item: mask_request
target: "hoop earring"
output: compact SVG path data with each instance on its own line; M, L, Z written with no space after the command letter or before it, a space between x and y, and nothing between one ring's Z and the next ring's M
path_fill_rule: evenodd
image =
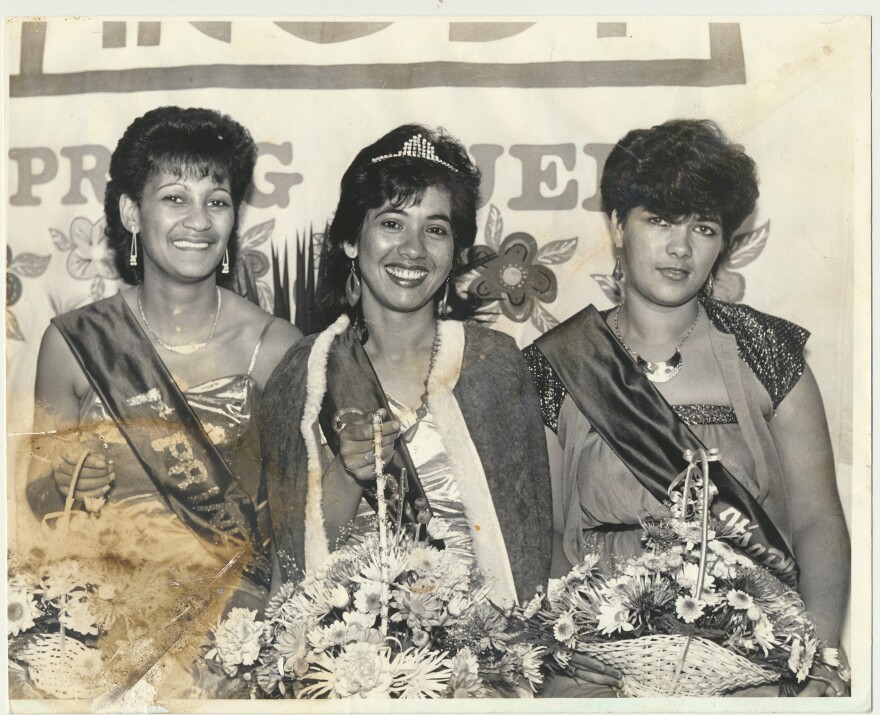
M361 283L356 273L354 258L351 262L350 274L346 282L345 292L347 301L353 309L360 301L362 292Z
M138 253L137 238L138 234L136 230L132 230L132 239L130 249L129 265L132 267L136 267L138 264Z
M714 274L710 273L703 287L702 291L705 296L711 298L714 293L715 282L714 279Z
M230 274L230 262L228 248L225 251L223 259L221 265L221 274Z
M624 276L621 263L619 256L616 259L614 267L612 273L612 278L614 281L619 283L623 280Z
M448 301L450 286L450 279L446 278L443 296L438 306L438 317L445 318L449 312Z

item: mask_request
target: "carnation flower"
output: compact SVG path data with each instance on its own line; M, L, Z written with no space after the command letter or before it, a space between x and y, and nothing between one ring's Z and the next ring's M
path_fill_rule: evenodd
M575 637L576 628L571 613L564 613L555 621L553 629L554 637L559 641L567 644Z
M358 626L365 629L369 629L372 628L376 621L376 616L372 614L368 614L356 612L347 611L343 613L343 619L346 624Z
M343 609L350 603L350 595L347 589L341 585L337 584L329 589L328 599L333 607L337 609Z
M629 621L630 611L626 608L618 601L614 600L600 604L597 626L601 632L607 636L619 631L625 632L632 631L634 627Z
M702 601L689 596L680 596L676 601L676 613L685 623L691 623L703 615L704 605Z
M35 619L39 617L40 611L30 593L23 589L16 589L8 592L7 609L7 635L18 636L20 632L27 630L35 625Z
M540 609L543 601L543 594L539 591L527 604L523 611L523 617L526 619L530 619L535 616Z
M459 596L454 596L447 602L447 612L452 616L457 618L462 615L469 604L469 600L467 598Z
M306 676L316 682L300 691L302 695L328 696L342 698L385 698L389 697L393 674L387 647L360 642L347 645L337 657L325 652L320 655L317 662Z
M470 648L464 647L453 656L450 661L450 667L453 675L477 675L479 671L479 665L478 660Z
M253 664L259 655L262 635L264 631L264 622L256 620L257 611L244 608L232 608L228 617L213 630L218 654L221 663L228 672L234 672L236 665L248 666Z

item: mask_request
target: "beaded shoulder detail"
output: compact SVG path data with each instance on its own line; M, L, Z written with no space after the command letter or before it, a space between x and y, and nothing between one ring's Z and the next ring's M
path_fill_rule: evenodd
M727 424L736 424L738 420L732 407L724 405L702 404L687 404L685 405L672 405L672 409L685 424L692 425Z
M539 396L543 421L546 426L556 433L558 428L558 416L567 391L563 383L546 358L536 345L532 344L522 350L530 373Z
M786 320L760 312L746 305L728 303L711 299L703 299L702 304L714 326L719 330L735 337L739 356L746 363L768 392L775 410L801 377L806 365L803 351L810 334L807 330Z

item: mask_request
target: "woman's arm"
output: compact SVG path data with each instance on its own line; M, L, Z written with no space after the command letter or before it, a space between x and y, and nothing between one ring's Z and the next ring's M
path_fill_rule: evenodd
M31 451L34 458L30 462L28 476L28 495L32 510L40 517L59 505L58 495L67 496L74 468L84 449L90 446L83 444L78 433L80 400L89 385L57 327L50 325L43 337L38 358L35 391L34 421L32 431ZM83 465L75 489L75 498L94 497L106 494L115 478L112 468L100 451L93 450Z
M822 400L814 376L807 365L802 377L778 407L776 416L768 423L781 459L792 524L792 535L795 557L801 569L800 592L806 606L816 620L819 638L830 647L838 647L848 599L850 576L850 543L836 483L833 453Z

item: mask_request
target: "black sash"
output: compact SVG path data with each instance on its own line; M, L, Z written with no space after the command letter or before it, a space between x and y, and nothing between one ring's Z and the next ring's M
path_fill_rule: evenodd
M211 545L245 548L253 553L262 552L254 505L206 434L204 428L120 295L60 316L52 320L67 342L88 380L140 463L170 507L189 529Z
M681 421L659 392L640 370L593 306L588 307L538 339L535 344L556 372L577 406L597 432L644 487L659 501L665 500L672 480L682 471L683 450L706 448L686 424ZM711 479L720 492L712 506L714 513L740 532L739 543L745 552L775 572L778 577L792 587L797 587L798 567L784 538L756 500L718 461L711 468Z
M342 332L334 341L328 355L327 370L327 388L319 415L319 424L334 455L339 451L338 437L333 426L333 419L338 410L353 408L367 414L384 407L388 416L393 415L383 389L364 349L354 331L349 329ZM403 521L408 522L418 521L426 524L430 514L429 504L404 440L399 438L395 443L393 455L384 469L401 487L402 473L406 469L406 489ZM364 497L375 510L377 504L375 483L364 489ZM397 508L392 499L388 504L389 516L394 520L397 516ZM425 500L417 505L415 500Z

